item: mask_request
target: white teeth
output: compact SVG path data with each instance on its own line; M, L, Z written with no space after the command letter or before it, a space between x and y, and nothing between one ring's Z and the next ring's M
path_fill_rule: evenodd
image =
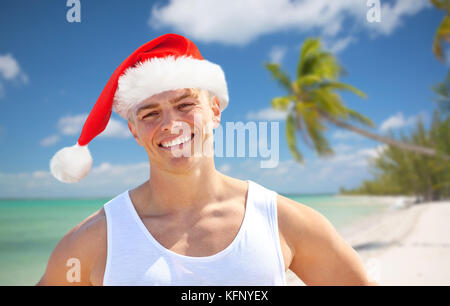
M187 136L183 137L179 137L171 141L165 143L161 143L162 146L166 148L172 146L176 145L189 141L191 137L190 136Z

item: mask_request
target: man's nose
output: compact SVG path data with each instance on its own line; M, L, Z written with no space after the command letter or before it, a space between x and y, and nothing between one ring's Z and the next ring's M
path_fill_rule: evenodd
M163 114L163 120L161 128L161 130L166 130L171 131L174 126L179 125L179 120L178 122L176 116L172 111L168 111Z

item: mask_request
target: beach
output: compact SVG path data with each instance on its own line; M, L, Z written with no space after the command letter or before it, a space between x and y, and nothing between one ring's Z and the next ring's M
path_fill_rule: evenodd
M338 229L343 238L356 250L363 262L369 277L380 285L450 285L450 201L415 204L408 204L404 201L400 202L392 197L390 207L379 214L375 214L342 228ZM288 285L304 285L302 281L290 270L286 276Z

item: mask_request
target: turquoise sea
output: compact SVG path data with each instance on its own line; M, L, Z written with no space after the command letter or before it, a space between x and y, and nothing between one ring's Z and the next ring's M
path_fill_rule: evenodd
M101 199L28 199L0 200L0 285L34 285L40 278L45 270L48 259L53 249L64 234L84 219L102 207L109 199L103 198ZM357 198L344 198L327 195L304 196L300 195L285 195L290 198L313 208L320 212L332 222L336 228L345 226L361 218L384 210L388 206L375 202L371 203L363 202Z

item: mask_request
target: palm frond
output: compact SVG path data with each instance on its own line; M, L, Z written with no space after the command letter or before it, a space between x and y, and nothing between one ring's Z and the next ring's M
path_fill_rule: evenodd
M311 87L321 83L323 80L321 76L310 74L309 75L305 75L298 78L295 82L296 85L299 93L300 93L307 87Z
M303 116L306 128L307 128L308 134L314 145L316 152L321 156L325 156L333 154L333 151L330 146L326 138L323 133L326 129L324 125L321 122L318 113L313 110L315 109L309 108L305 108L304 111Z
M279 64L275 63L266 63L265 67L271 72L273 78L277 81L279 85L290 93L292 92L292 84L290 79L288 75L281 69Z
M299 61L297 68L297 77L299 78L304 75L308 74L308 70L307 67L312 58L315 58L319 52L321 48L321 44L319 39L315 38L307 38L303 44L300 52Z
M449 16L445 16L438 29L435 35L433 43L433 51L438 60L443 61L445 60L445 57L443 49L443 42L445 41L449 42L450 40L450 18Z
M326 79L333 80L337 79L340 74L342 70L336 59L330 52L322 52L315 54L308 55L306 58L302 59L302 63L299 67L297 74L298 78L309 75L315 75Z
M355 87L351 85L339 82L328 81L319 85L320 88L328 89L332 89L344 90L349 91L357 95L362 98L367 98L367 95L363 92Z
M300 53L299 63L297 67L297 78L299 79L304 76L314 75L332 80L338 77L342 70L335 57L330 53L323 50L321 44L320 39L314 38L309 38L305 40Z
M350 117L351 118L358 122L371 127L374 127L375 125L372 120L365 116L351 109L347 108L347 113L348 113Z
M315 89L310 92L311 101L313 100L317 109L321 110L329 115L334 117L338 117L342 118L346 120L348 117L348 113L346 108L340 98L338 94L335 93L330 90L322 89Z
M290 104L292 100L292 97L290 96L285 96L281 97L277 97L272 99L271 102L271 106L275 109L284 111L288 110Z
M430 0L430 1L434 6L440 10L446 10L448 12L450 9L450 5L448 0Z

